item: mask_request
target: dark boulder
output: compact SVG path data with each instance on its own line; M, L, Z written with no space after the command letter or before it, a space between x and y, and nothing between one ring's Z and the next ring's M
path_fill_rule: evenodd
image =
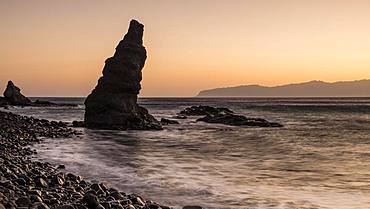
M7 87L6 88L3 94L5 98L11 106L12 105L23 105L25 106L30 105L32 104L31 100L26 97L22 94L21 95L21 90L17 86L16 87L12 81L8 81Z
M86 205L87 205L89 209L94 209L100 205L99 200L96 195L89 193L88 193L83 197L82 202L86 203Z
M199 105L200 106L193 106L186 108L179 113L179 115L192 116L199 116L213 114L229 113L233 113L234 112L227 108L217 107L215 107Z
M167 118L161 118L161 124L164 125L175 124L179 124L179 122L175 120L165 119Z
M149 130L153 129L158 130L162 129L161 125L145 108L138 105L137 102L138 95L141 88L142 72L147 56L146 50L143 44L143 36L144 26L136 20L131 20L128 32L120 42L116 48L114 56L107 59L103 70L103 75L99 80L97 85L90 95L85 99L85 124L87 128L106 129L115 129L124 130L128 129L145 130Z
M230 113L224 114L220 113L222 114L216 114L212 115L210 114L204 117L197 119L197 121L200 121L210 123L216 123L234 126L245 126L264 127L282 127L282 125L278 123L270 122L264 119L258 118L249 118L242 115L238 115Z

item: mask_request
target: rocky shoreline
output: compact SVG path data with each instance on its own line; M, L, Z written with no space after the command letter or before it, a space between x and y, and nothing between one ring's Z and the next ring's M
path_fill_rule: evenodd
M36 154L36 151L31 149L30 145L41 142L43 138L52 138L71 137L79 133L68 127L68 123L36 119L32 117L22 116L7 112L0 111L0 209L26 208L41 209L55 208L56 209L117 209L169 209L170 207L160 205L152 201L145 200L137 194L128 194L119 191L113 188L109 188L102 183L92 183L75 174L64 172L64 165L54 166L46 162L40 162L32 159L32 155ZM199 207L189 207L192 208L201 208Z

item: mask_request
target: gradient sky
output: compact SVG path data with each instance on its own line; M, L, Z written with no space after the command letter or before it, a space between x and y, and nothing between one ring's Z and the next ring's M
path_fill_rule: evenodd
M130 19L134 18L145 24L145 34L144 43L148 52L148 58L144 69L141 96L193 96L203 89L248 84L274 85L312 80L336 81L370 78L370 0L113 0L109 1L95 0L0 0L0 85L5 87L6 81L11 79L29 96L87 96L100 77L105 59L113 55L115 47L126 32Z

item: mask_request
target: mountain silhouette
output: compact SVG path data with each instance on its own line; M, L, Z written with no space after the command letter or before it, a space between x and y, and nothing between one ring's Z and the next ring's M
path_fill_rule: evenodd
M370 97L370 80L358 80L354 81L340 81L331 83L322 81L312 81L301 83L283 85L271 87L262 86L258 85L245 85L233 87L218 88L200 91L197 96L202 97Z

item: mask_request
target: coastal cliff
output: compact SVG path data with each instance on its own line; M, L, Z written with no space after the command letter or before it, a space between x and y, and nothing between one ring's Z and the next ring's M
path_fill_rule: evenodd
M280 86L269 87L257 85L247 85L232 87L218 88L200 91L197 96L202 97L333 97L366 97L370 96L370 80L360 80L356 81L342 81L331 83L320 81L313 81L302 83L282 85Z

